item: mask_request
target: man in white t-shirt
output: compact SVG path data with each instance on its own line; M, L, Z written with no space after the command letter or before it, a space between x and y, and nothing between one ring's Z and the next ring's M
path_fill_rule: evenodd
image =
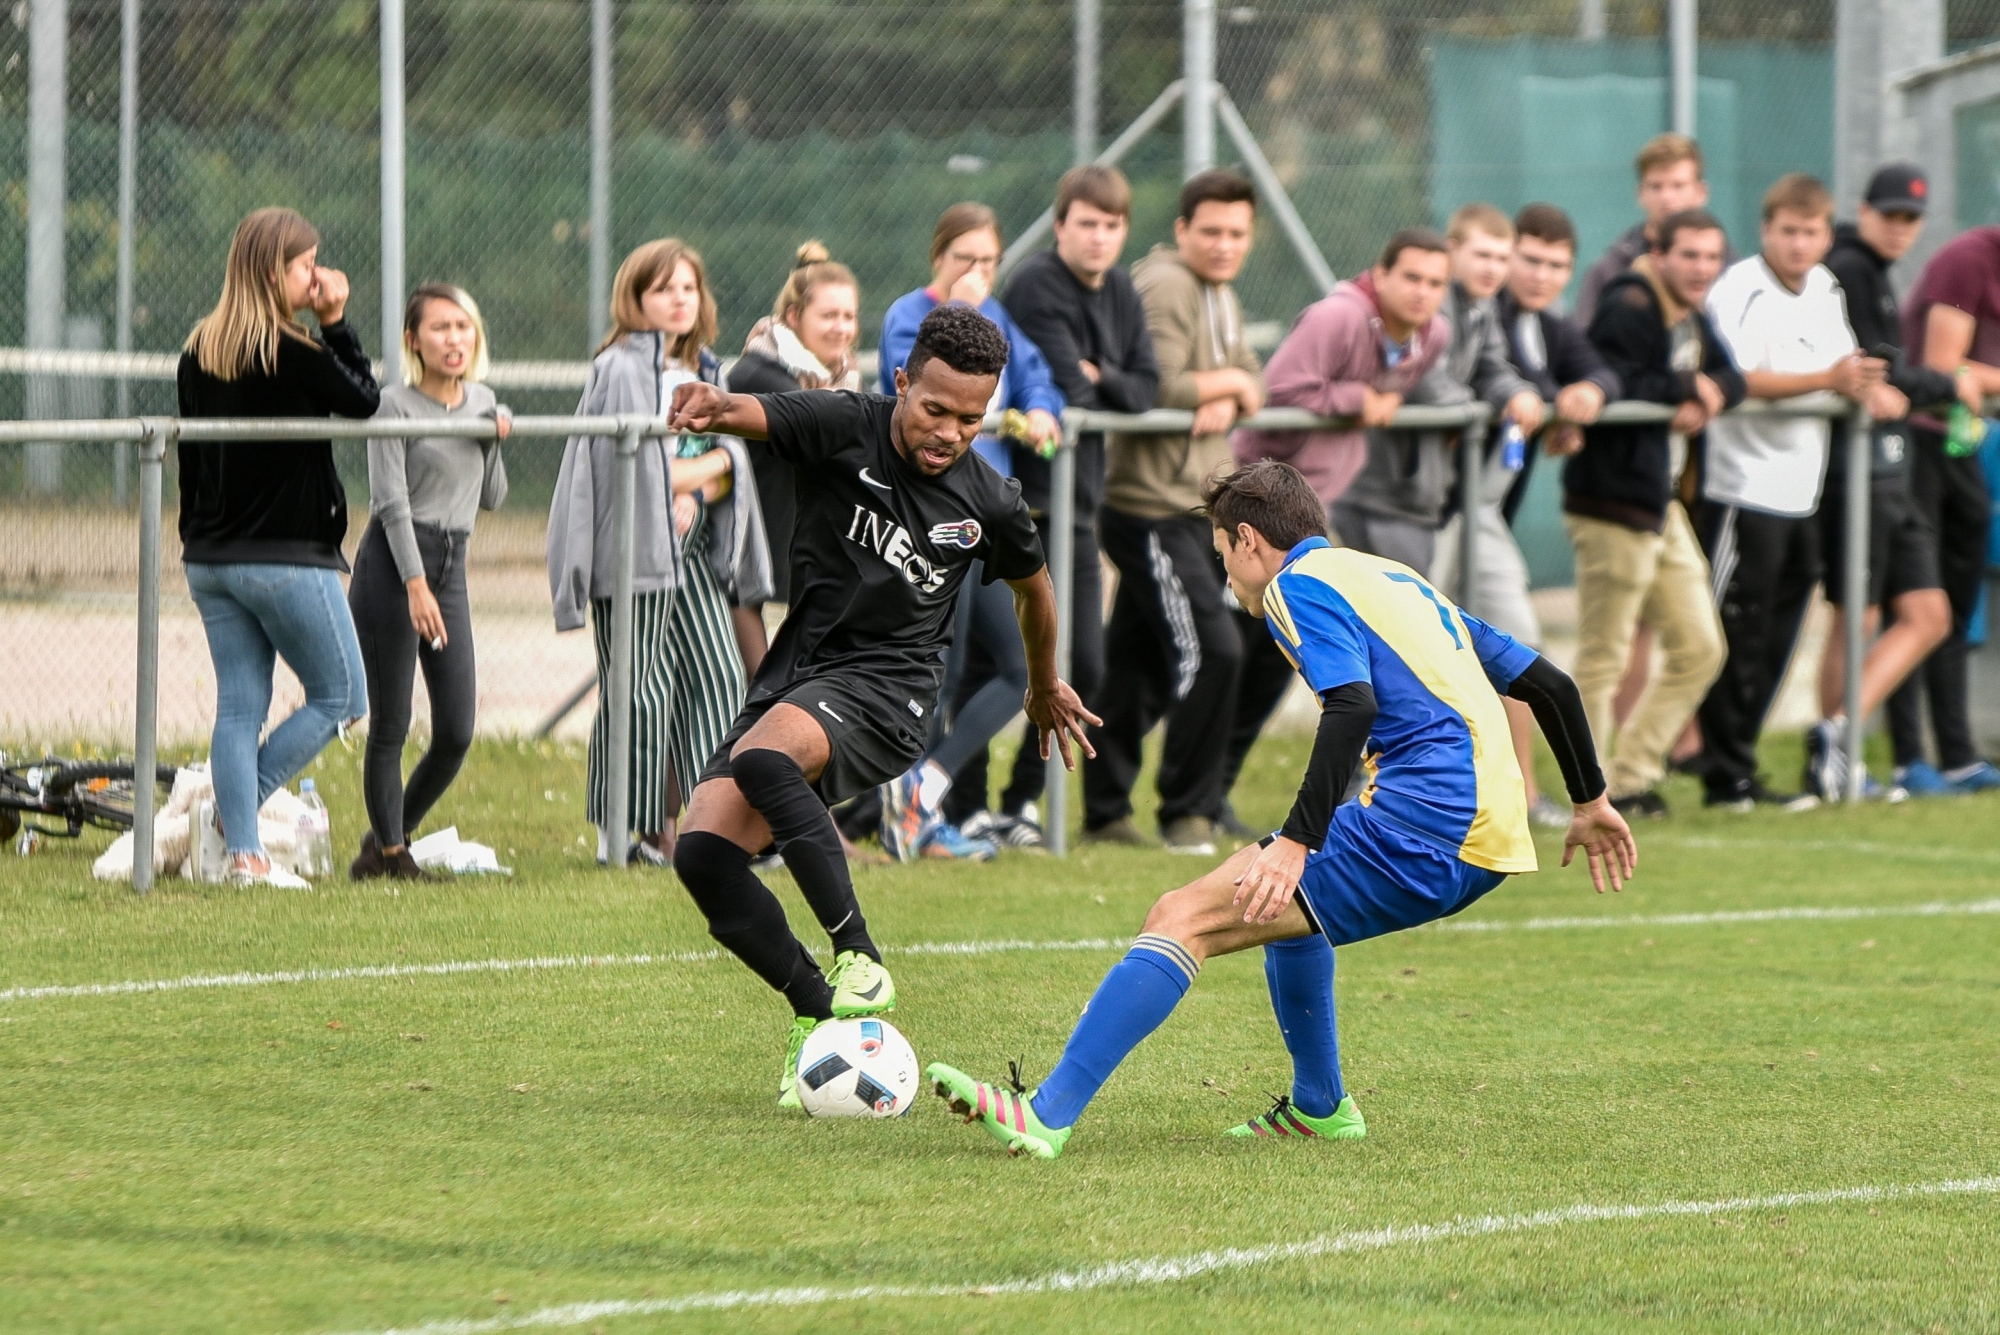
M1706 803L1747 810L1761 800L1800 808L1813 803L1767 792L1757 778L1756 743L1821 572L1817 512L1830 433L1825 418L1730 415L1709 424L1697 530L1710 560L1716 600L1726 635L1729 657L1698 713L1703 733ZM1709 319L1744 376L1749 397L1774 400L1830 391L1866 405L1879 419L1894 420L1909 410L1903 395L1885 383L1886 363L1858 350L1838 283L1822 262L1832 242L1832 197L1818 180L1796 172L1778 179L1763 200L1760 254L1733 265L1709 292Z

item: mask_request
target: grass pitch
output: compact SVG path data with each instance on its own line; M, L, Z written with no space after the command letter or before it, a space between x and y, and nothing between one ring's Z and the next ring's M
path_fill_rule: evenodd
M1174 1019L1115 1076L1058 1163L1015 1161L929 1098L897 1123L813 1123L772 1106L787 1017L775 997L712 946L670 874L591 866L577 754L486 745L439 812L517 867L514 879L251 893L170 881L145 901L87 878L98 842L0 862L0 1330L470 1333L498 1329L791 1330L864 1323L878 1330L1975 1331L2000 1329L2000 948L2000 799L1742 817L1703 815L1683 784L1674 819L1641 829L1641 876L1623 896L1598 898L1543 836L1544 873L1512 880L1456 922L1341 950L1338 983L1345 1072L1371 1127L1364 1143L1243 1144L1218 1135L1289 1083L1257 956L1212 961ZM863 870L859 889L904 997L895 1019L919 1052L994 1078L1015 1055L1045 1074L1081 1006L1155 897L1199 868L1163 853L1087 850L1068 859ZM1255 822L1281 820L1307 743L1279 737L1258 754L1240 804ZM335 976L143 992L28 994L35 987L319 969ZM357 758L334 750L317 771L344 846L361 831ZM426 974L416 965L534 959L550 967ZM910 952L913 944L1025 942L985 953ZM782 876L781 895L815 944L810 916Z

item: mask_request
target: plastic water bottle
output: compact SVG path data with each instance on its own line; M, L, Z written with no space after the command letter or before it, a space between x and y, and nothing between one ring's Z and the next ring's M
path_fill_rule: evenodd
M1500 443L1500 463L1503 470L1510 473L1520 472L1526 464L1526 438L1518 424L1509 418L1503 426Z
M1961 401L1953 404L1949 414L1945 451L1948 456L1956 458L1968 457L1978 453L1985 439L1987 424L1984 418L1971 412Z
M298 817L296 869L300 875L313 879L332 875L333 859L330 814L316 791L316 782L308 777L300 782L300 796L305 809Z

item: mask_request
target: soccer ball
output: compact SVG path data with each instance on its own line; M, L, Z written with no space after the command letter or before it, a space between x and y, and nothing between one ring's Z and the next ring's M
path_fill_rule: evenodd
M908 1112L918 1087L919 1073L915 1055L908 1041L889 1023L878 1018L825 1020L806 1037L799 1056L798 1090L805 1112L816 1117L894 1117Z

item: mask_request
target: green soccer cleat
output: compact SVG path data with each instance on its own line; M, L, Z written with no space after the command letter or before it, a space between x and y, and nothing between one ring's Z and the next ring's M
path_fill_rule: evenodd
M880 963L857 951L840 952L826 978L833 992L831 1005L834 1017L841 1018L876 1015L895 1009L896 989L890 974Z
M1313 1117L1298 1110L1287 1095L1278 1095L1270 1110L1242 1124L1229 1128L1224 1134L1231 1137L1363 1139L1366 1133L1365 1120L1351 1097L1343 1097L1332 1113L1324 1117Z
M796 1109L802 1106L797 1090L799 1057L805 1040L821 1022L814 1017L796 1016L789 1036L787 1056L781 1077L778 1105L781 1109Z
M943 1063L930 1063L925 1072L938 1096L946 1100L953 1113L970 1123L976 1120L1007 1147L1010 1156L1025 1151L1044 1160L1059 1157L1074 1128L1048 1128L1038 1120L1031 1105L1032 1091L1025 1094L996 1088L976 1080Z

